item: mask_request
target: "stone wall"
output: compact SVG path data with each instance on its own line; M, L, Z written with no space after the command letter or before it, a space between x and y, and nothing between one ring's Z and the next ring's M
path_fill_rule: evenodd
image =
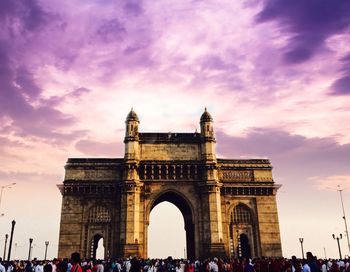
M196 144L182 143L177 144L167 143L166 144L162 143L154 143L156 144L149 143L140 144L140 152L141 160L170 160L168 161L175 160L200 160L200 145Z

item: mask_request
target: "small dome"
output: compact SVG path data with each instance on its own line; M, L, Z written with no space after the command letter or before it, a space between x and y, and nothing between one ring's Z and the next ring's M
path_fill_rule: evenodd
M135 121L139 122L138 116L137 115L133 110L132 108L131 110L127 116L126 121Z
M201 124L203 122L213 122L213 119L210 114L207 110L207 108L205 108L205 110L200 119Z

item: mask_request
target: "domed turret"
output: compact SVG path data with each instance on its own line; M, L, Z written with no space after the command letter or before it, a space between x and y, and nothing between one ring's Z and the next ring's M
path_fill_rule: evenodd
M213 119L210 114L207 110L206 106L205 109L205 110L200 119L200 123L207 122L213 122Z
M138 130L139 120L137 114L131 108L131 110L127 116L125 124L126 124L126 128L124 141L125 145L125 159L128 160L138 160L139 158L139 135Z
M214 139L213 121L213 119L210 114L207 110L207 108L205 108L205 110L203 114L201 115L200 122L201 132L202 136L208 139Z
M137 114L131 108L131 110L127 116L126 121L126 135L125 133L126 139L124 140L135 140L135 137L138 137L138 128L139 120Z
M137 115L133 110L133 108L131 108L131 110L127 116L126 121L126 122L131 121L137 121L139 124L139 120Z
M202 158L208 161L214 161L216 160L215 149L215 141L213 125L213 119L209 112L208 112L206 108L200 119L200 123L202 142Z

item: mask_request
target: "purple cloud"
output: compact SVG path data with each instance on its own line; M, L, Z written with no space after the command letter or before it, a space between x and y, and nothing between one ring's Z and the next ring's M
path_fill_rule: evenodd
M350 95L350 52L349 54L340 60L343 62L343 66L341 70L340 71L342 72L343 76L333 82L332 86L330 87L331 91L330 94L333 95Z
M277 21L283 31L288 32L291 36L288 44L284 50L284 58L286 62L292 64L304 62L312 58L324 45L326 39L335 34L344 32L350 25L350 2L346 0L311 0L307 1L301 0L287 0L283 1L277 0L265 0L263 9L257 14L256 21L260 23L271 21Z
M127 33L125 27L120 21L115 18L113 18L113 19L103 22L97 30L96 33L97 36L100 37L103 42L107 42L122 41Z
M84 87L80 87L73 90L73 91L69 93L69 97L72 97L79 98L85 94L88 93L92 92L91 91L90 89Z
M46 24L49 19L49 14L42 9L36 0L20 0L18 1L4 0L0 2L0 22L5 23L3 22L14 20L12 19L16 18L17 24L10 25L12 31L16 31L16 27L20 27L24 30L31 31ZM20 26L17 26L19 22Z
M2 1L0 5L1 14L0 21L3 25L0 38L0 116L12 119L11 127L11 131L21 136L28 137L32 136L42 138L48 141L57 143L62 141L74 139L83 133L82 131L75 131L68 133L62 133L58 132L60 128L71 125L75 122L75 118L65 114L53 107L54 104L58 105L63 98L56 96L55 99L44 99L41 97L43 90L38 83L31 70L33 63L23 61L23 55L31 46L33 35L37 35L37 30L47 28L50 16L55 19L56 15L50 14L45 11L33 0L27 1ZM16 20L17 24L10 24Z
M313 176L327 176L343 174L347 174L349 170L347 165L350 160L350 144L340 145L334 138L309 138L299 135L293 135L285 131L277 129L261 128L254 128L249 130L246 136L240 137L230 136L221 132L217 132L218 144L218 152L226 157L237 157L241 156L248 157L266 157L270 159L275 167L275 171L278 175L291 178L294 177L301 179L301 181Z
M130 15L137 16L143 13L143 8L140 3L142 1L137 1L131 2L133 1L128 1L124 6L124 10L126 14Z

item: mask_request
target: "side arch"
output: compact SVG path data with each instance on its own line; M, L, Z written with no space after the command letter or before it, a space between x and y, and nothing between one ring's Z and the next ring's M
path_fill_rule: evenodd
M258 256L258 241L257 232L258 234L256 213L254 212L254 208L242 202L240 202L232 206L229 212L229 220L230 242L233 248L234 254L237 257L242 257L249 258L253 257Z
M98 242L103 239L104 254L104 258L108 258L112 252L112 241L113 237L112 228L113 215L112 210L108 204L103 203L99 203L96 201L92 201L86 205L84 214L83 237L82 236L84 248L82 252L86 258L96 258L96 251L98 246Z

